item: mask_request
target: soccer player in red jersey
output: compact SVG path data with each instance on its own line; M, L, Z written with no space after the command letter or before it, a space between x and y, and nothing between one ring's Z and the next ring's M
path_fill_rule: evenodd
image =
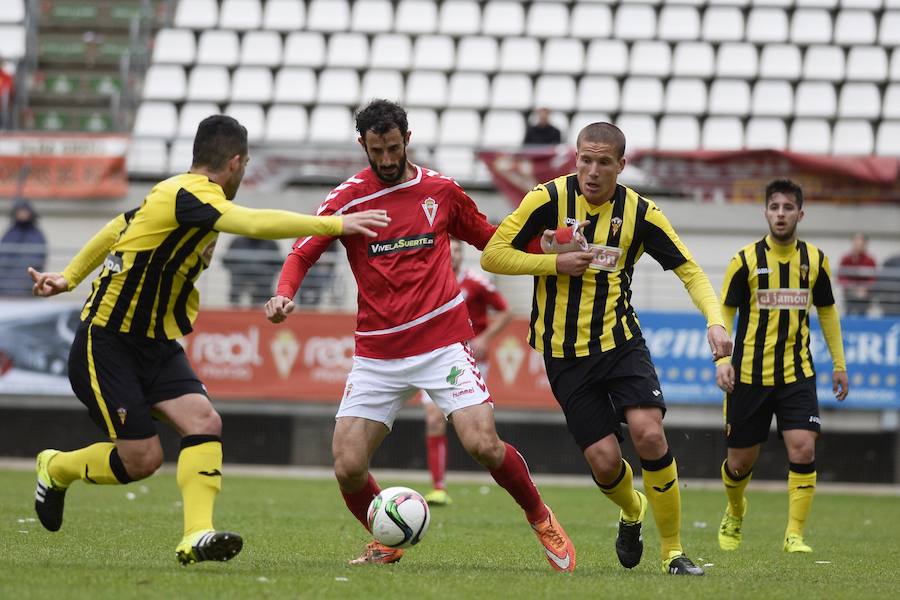
M318 208L318 215L344 215L375 207L386 211L392 223L369 241L342 239L358 288L358 311L353 364L337 414L333 442L334 471L342 494L351 513L368 529L366 514L370 500L381 490L369 471L371 457L389 433L399 408L420 389L426 391L452 423L463 446L520 505L544 549L545 557L555 570L569 572L575 568L575 547L537 491L524 460L515 448L499 439L495 428L491 397L466 341L474 337L465 302L450 264L450 235L483 249L495 229L454 179L409 162L406 152L410 137L405 109L391 101L374 100L357 113L356 126L370 165L335 188ZM318 236L298 239L284 264L275 296L266 303L265 312L273 323L283 322L294 308L292 300L307 271L336 237ZM352 564L397 562L404 552L372 541Z
M481 274L462 268L463 252L463 243L456 239L451 239L450 244L451 265L460 287L475 335L468 343L483 379L487 380L488 358L488 348L492 339L507 326L512 316L508 309L507 301L488 278ZM427 461L434 488L424 496L429 505L436 506L446 505L452 502L445 485L447 458L446 417L426 393L422 393L422 403L425 408Z

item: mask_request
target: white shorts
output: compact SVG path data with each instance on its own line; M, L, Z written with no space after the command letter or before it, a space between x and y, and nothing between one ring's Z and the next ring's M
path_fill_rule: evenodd
M419 390L425 391L446 417L458 409L491 401L490 393L468 346L462 343L456 343L416 356L397 359L377 359L354 356L353 364L336 417L360 417L384 423L390 429L400 408Z
M489 363L486 361L477 361L476 366L480 374L481 374L482 380L486 382L488 375ZM434 403L428 393L423 391L420 400L423 405L428 404L432 404Z

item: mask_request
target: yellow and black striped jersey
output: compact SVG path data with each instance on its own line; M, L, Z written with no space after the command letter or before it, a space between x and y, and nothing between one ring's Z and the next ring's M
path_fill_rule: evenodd
M544 355L554 357L580 357L607 351L619 346L640 333L639 323L630 301L634 265L646 251L666 270L674 268L711 324L723 324L715 292L657 205L626 186L618 185L612 198L602 205L591 204L581 193L574 173L538 186L525 196L518 208L503 221L482 255L482 266L489 271L511 274L531 273L535 276L529 339L529 344ZM600 253L590 269L580 278L556 274L556 255L528 255L523 252L528 242L546 230L582 222L589 221L583 233Z
M810 350L809 311L813 305L817 306L836 370L844 370L842 344L832 347L832 339L840 340L839 322L835 314L833 319L823 318L823 311L835 305L831 283L829 263L823 252L812 244L799 240L788 245L778 244L768 236L744 247L731 259L726 272L721 297L729 327L736 308L738 317L734 350L731 360L735 370L736 381L748 384L770 386L781 385L813 377L815 373Z

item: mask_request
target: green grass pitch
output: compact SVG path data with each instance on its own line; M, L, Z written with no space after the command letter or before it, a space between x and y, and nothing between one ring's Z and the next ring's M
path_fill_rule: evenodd
M173 552L181 532L180 496L171 472L123 487L88 486L76 481L68 495L63 529L55 534L44 531L33 514L34 475L24 471L0 471L0 598L395 598L668 598L895 598L900 587L900 500L895 496L817 494L805 536L816 552L810 555L785 555L780 548L786 517L786 493L749 490L750 509L744 525L744 545L734 553L719 550L715 533L725 502L722 490L683 489L683 540L688 556L707 567L705 578L672 577L660 572L658 537L649 512L644 530L645 548L643 563L629 572L618 565L613 546L618 511L595 489L543 485L542 492L577 545L577 569L571 576L552 572L517 506L498 486L478 483L450 485L455 504L433 510L430 528L422 542L395 565L352 567L346 564L368 541L364 531L346 510L333 480L228 476L217 505L216 525L244 535L244 551L231 562L178 566ZM381 480L382 486L404 484L425 491L423 483Z

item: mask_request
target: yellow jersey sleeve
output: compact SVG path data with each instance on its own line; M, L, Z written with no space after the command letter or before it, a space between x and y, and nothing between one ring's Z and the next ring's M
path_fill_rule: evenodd
M311 236L340 236L343 231L342 217L336 216L315 216L274 209L254 209L232 204L230 208L215 220L213 227L217 231L237 234L255 238L270 239L293 238Z
M817 311L821 327L832 358L833 368L834 371L847 371L846 365L841 329L837 308L833 305L817 307Z
M556 254L531 254L525 251L528 242L540 235L547 229L555 229L557 221L557 207L544 185L539 185L526 194L518 208L503 220L493 235L482 253L481 260L481 267L489 272L512 275L556 275ZM555 185L552 181L549 185Z
M721 313L719 302L711 283L706 275L692 258L674 269L675 273L683 283L694 304L700 309L707 321L707 328L716 325L726 326Z
M72 259L61 274L68 282L68 289L72 290L100 265L108 254L111 248L127 225L136 210L118 215L104 225L85 245Z

